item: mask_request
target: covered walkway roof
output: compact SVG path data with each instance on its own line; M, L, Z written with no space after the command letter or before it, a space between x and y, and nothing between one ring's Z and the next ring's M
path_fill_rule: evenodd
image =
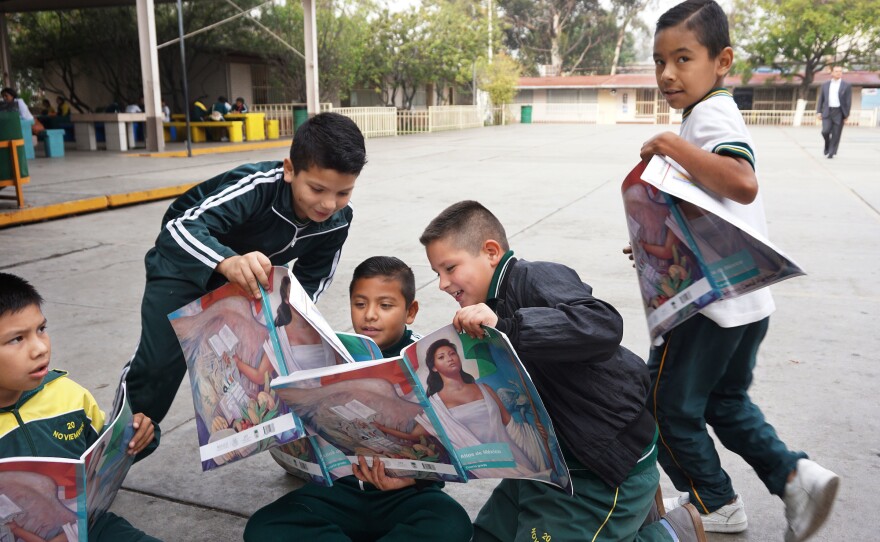
M0 60L3 66L2 75L7 80L11 71L5 14L9 13L131 6L137 6L138 30L140 45L140 57L147 119L146 142L148 151L161 152L164 148L164 142L160 102L161 98L158 69L158 59L154 12L153 7L156 3L176 3L178 0L0 0ZM319 113L319 97L315 0L301 0L304 11L304 23L307 103L309 114L313 115Z

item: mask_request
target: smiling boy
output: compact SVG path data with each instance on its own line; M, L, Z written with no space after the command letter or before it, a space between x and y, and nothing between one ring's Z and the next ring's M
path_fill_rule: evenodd
M97 440L104 428L105 417L91 393L67 377L67 372L50 369L52 349L45 316L42 311L42 298L31 284L15 275L0 272L0 458L15 457L45 457L77 459ZM157 540L135 529L124 519L108 512L93 520L89 529L89 540L150 542ZM138 412L133 419L135 433L129 444L128 454L135 455L144 450L153 439L153 425L148 417ZM23 525L31 525L29 514L35 511L28 509L16 515L10 529L18 540L38 540L24 530Z
M363 135L352 120L336 113L322 113L308 120L296 131L289 156L281 162L248 163L197 185L178 198L167 210L155 246L145 255L146 285L141 309L142 321L141 339L130 365L128 380L132 405L158 422L165 417L187 368L167 315L228 281L236 284L258 299L260 295L258 285L269 288L268 275L271 266L293 264L293 274L315 302L331 283L354 214L349 203L356 180L367 160Z
M808 459L804 452L789 450L748 395L759 348L776 305L768 287L743 296L713 303L665 335L663 344L651 348L649 364L653 397L648 402L654 412L662 443L657 459L682 495L664 500L667 510L689 502L699 508L705 531L733 533L744 531L748 525L742 498L734 491L731 479L723 469L707 425L712 426L721 444L747 461L771 493L783 499L788 524L784 539L788 542L804 541L819 529L829 515L839 485L839 476ZM680 135L664 132L644 143L639 154L647 162L654 154L670 157L690 173L696 185L723 201L728 210L766 237L767 229L762 200L759 195L753 142L732 96L722 85L733 63L727 16L713 0L687 0L664 13L657 22L653 53L658 87L672 108L684 109ZM696 215L691 225L705 238L716 244L728 243L702 221L698 210L688 206L684 211Z
M385 476L384 463L374 458L370 468L364 458L359 456L359 463L352 466L354 475L337 479L331 488L309 484L288 494L257 512L248 522L244 537L245 541L285 540L358 541L409 542L413 540L452 542L466 542L471 539L472 529L468 515L460 505L442 491L443 483ZM407 326L412 324L418 311L418 304L415 298L415 280L411 269L397 257L378 256L367 259L356 267L349 287L351 316L355 332L373 338L385 357L399 356L402 349L419 338Z
M656 427L647 408L648 376L643 360L620 345L624 322L613 306L592 296L592 290L573 269L554 262L534 262L515 259L500 221L478 201L461 201L446 208L427 226L420 238L432 268L438 275L440 289L453 297L461 307L452 319L455 328L477 338L484 334L482 326L491 326L506 334L532 379L557 432L560 447L571 474L575 494L571 497L536 480L502 479L474 522L474 542L524 542L536 540L605 540L706 542L695 507L687 503L658 521L647 522L658 487L659 473L656 467Z

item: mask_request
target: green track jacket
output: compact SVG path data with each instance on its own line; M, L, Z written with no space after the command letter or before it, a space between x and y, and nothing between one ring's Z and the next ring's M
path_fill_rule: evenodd
M148 278L170 278L187 280L207 291L217 287L226 280L213 270L225 258L259 250L270 259L273 265L287 265L293 261L293 273L315 302L332 281L353 215L352 207L348 205L321 223L300 223L294 213L291 185L283 180L283 162L262 162L243 165L197 185L178 198L169 208L164 217L162 230L146 259Z

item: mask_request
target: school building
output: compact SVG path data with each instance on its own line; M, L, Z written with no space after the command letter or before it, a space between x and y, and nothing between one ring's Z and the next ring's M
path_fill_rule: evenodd
M654 73L627 73L612 75L525 77L520 78L515 101L517 105L532 105L532 122L581 122L607 124L626 123L668 124L681 122L681 111L671 110L657 88ZM816 101L820 85L830 79L830 73L818 73L809 90L800 117L798 113L798 81L773 73L756 73L744 84L740 76L729 76L725 80L746 120L752 124L788 125L793 124L814 125ZM847 124L865 126L880 126L878 111L880 107L880 72L852 71L844 74L843 79L853 86L852 112ZM514 107L512 112L518 119L522 108Z

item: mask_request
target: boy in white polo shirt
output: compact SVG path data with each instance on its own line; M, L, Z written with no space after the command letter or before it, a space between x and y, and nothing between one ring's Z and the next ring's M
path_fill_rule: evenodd
M741 532L748 527L742 499L735 493L729 476L723 469L706 425L711 425L722 444L748 461L770 492L784 499L788 524L785 541L802 541L816 532L828 516L839 484L838 476L808 459L805 453L790 451L748 396L758 348L765 335L775 306L769 289L764 288L735 299L715 302L665 335L663 344L652 348L649 360L653 397L648 398L660 431L659 461L677 489L688 493L664 501L667 510L691 501L700 510L705 532ZM766 236L766 221L757 181L752 140L730 92L722 84L733 62L727 19L721 8L712 0L688 0L667 11L657 22L653 52L658 86L671 107L684 110L680 136L667 131L645 142L639 154L645 162L655 155L669 156L690 173L697 185L710 193L736 202L734 213Z

